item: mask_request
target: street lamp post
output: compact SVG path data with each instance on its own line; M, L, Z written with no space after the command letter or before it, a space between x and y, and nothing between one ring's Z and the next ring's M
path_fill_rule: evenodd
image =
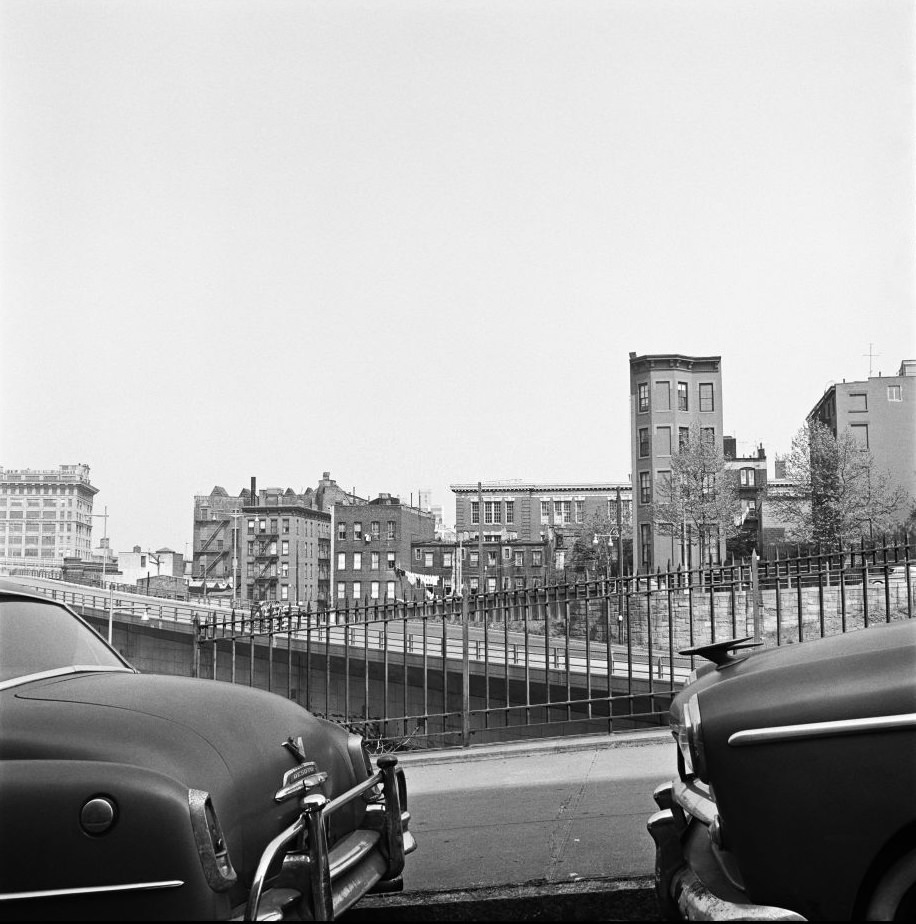
M104 518L103 540L102 573L101 583L104 588L105 583L106 567L108 554L107 541L107 521L108 517L106 504L103 514L88 514L93 518ZM91 545L90 550L91 553Z

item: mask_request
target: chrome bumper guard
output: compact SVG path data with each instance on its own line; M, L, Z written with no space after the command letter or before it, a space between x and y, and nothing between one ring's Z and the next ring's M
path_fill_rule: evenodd
M305 795L301 800L301 812L297 820L268 844L260 859L243 913L232 920L257 921L282 921L288 913L302 919L320 921L334 920L374 887L383 892L398 889L405 856L415 850L416 842L408 830L410 816L406 809L406 782L396 757L386 755L377 759L378 771L363 782L332 800L320 794ZM345 836L332 847L328 848L326 822L335 811L380 785L384 801L368 805L362 828ZM272 886L264 890L270 876Z
M799 922L807 919L794 912L783 908L725 900L714 893L688 865L684 855L683 838L691 824L711 825L716 816L716 806L705 786L675 780L656 787L653 797L660 810L648 818L647 827L656 845L655 882L657 896L661 912L667 920Z

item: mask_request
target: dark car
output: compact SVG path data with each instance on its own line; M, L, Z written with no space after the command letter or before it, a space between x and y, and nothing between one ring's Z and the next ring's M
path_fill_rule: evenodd
M215 681L138 673L70 608L8 583L0 583L0 917L7 919L327 920L341 914L368 891L394 891L401 887L404 858L416 845L408 830L405 780L394 756L381 756L374 772L363 739L277 695Z
M697 920L916 920L916 620L906 620L813 641L751 652L749 639L734 640L687 651L710 659L671 703L670 721L677 744L678 778L657 788L654 797L660 808L647 823L656 845L656 888L664 917Z

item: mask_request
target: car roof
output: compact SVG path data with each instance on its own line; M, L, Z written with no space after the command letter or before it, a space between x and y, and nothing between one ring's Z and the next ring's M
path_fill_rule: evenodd
M25 598L38 599L49 602L57 602L49 600L48 596L39 589L22 584L10 579L0 578L0 593L6 596L17 596Z

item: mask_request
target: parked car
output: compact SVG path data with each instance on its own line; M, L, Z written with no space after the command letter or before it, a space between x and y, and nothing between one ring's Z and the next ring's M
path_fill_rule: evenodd
M8 581L0 584L0 918L54 920L196 920L333 919L368 892L400 889L405 856L417 846L409 831L405 780L394 756L380 756L374 771L363 739L279 696L222 682L138 673L70 608Z
M647 821L656 846L656 890L663 915L668 919L743 920L916 920L916 620L906 620L808 642L750 652L750 639L732 640L682 652L708 658L671 704L670 723L677 745L677 778L656 788L654 796L660 810Z

